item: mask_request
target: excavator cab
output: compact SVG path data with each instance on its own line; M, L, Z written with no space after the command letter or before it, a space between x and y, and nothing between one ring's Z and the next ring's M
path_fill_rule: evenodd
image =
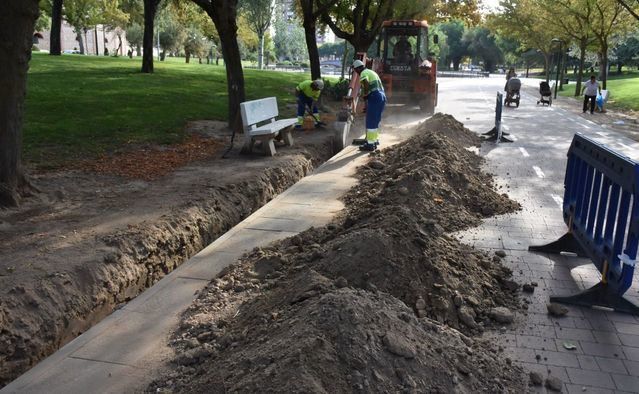
M429 50L429 43L428 25L426 21L406 20L384 21L381 33L377 42L377 55L373 62L373 68L380 76L384 84L387 96L393 102L419 105L424 110L433 112L436 104L437 87L436 82L436 63ZM437 44L437 36L432 36L433 42Z

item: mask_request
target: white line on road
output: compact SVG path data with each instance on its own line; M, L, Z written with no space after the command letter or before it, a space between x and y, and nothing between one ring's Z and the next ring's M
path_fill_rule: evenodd
M519 148L519 149L524 157L528 157L530 156L526 149L522 147Z
M586 129L590 129L590 127L586 125L582 124L579 124L580 126Z
M562 197L559 196L555 194L551 194L552 199L558 204L561 209L563 206L563 201Z
M607 137L608 136L607 133L601 132L597 132L595 133L603 137Z
M541 168L537 166L533 166L533 168L535 172L539 178L544 178L545 176L545 175L541 169Z
M510 128L506 125L503 125L501 126L503 130L508 131L509 129Z

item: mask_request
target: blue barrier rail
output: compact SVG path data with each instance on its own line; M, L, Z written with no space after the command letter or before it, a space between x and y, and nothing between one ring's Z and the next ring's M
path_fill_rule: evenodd
M580 294L568 297L552 297L551 301L562 302L586 306L600 306L628 313L639 314L639 308L622 297L632 284L639 239L639 164L579 133L574 136L569 152L564 184L563 216L569 232L558 240L547 245L529 247L529 250L554 253L571 252L591 259L603 277L600 283Z

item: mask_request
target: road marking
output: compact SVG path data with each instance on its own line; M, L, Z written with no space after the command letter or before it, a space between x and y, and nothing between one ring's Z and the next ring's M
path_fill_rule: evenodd
M588 126L583 124L579 124L580 126L586 129L590 129L591 127Z
M503 130L508 131L509 129L510 128L506 125L503 125L501 126Z
M524 157L528 157L530 156L526 149L522 147L519 148L519 149Z
M544 178L545 176L545 175L541 169L541 168L537 166L533 166L533 168L539 178Z
M607 137L607 133L601 132L597 132L595 133L603 137Z
M560 208L563 208L563 198L555 194L551 194L552 199L558 204Z

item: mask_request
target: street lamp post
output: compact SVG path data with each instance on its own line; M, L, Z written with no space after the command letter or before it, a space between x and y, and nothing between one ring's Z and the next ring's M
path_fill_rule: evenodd
M563 40L556 38L554 38L550 41L553 43L559 43L559 55L561 55L557 57L557 66L556 77L554 93L554 99L558 98L557 97L557 91L559 83L559 76L562 59L562 54Z

